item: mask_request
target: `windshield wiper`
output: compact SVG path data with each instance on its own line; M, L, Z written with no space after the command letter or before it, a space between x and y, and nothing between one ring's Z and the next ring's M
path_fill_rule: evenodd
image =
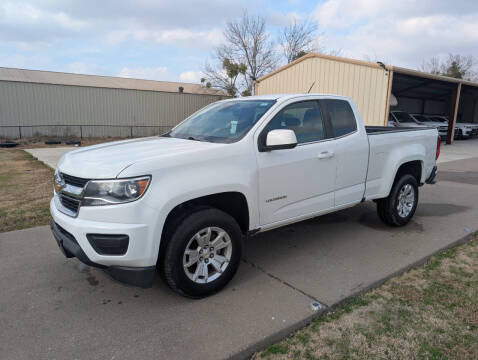
M188 139L186 140L200 141L202 140L195 138L191 136L190 136L186 138Z

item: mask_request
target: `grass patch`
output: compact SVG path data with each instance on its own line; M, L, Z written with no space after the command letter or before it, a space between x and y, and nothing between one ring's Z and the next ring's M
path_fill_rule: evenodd
M380 287L365 294L346 301L331 312L314 321L308 326L261 353L255 354L253 358L278 359L430 359L478 359L478 238L465 244L445 251L433 257L424 265L388 281ZM272 347L281 351L269 351Z
M53 170L48 167L34 158L29 154L19 149L2 149L0 152L0 197L2 200L0 203L0 232L15 230L36 226L48 224L50 218L49 209L49 202L52 196L52 188Z
M262 358L266 357L270 355L287 354L289 350L288 351L288 346L284 344L274 344L264 351L261 355Z

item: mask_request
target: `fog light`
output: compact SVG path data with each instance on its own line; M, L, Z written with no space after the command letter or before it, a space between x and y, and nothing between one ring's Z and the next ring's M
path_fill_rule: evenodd
M101 255L124 255L128 249L129 241L129 236L121 234L120 235L112 234L87 234L87 238L90 244L97 253Z

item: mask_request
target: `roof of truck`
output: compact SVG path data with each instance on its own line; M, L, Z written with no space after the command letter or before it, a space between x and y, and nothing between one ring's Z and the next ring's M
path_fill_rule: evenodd
M251 96L236 98L229 99L224 101L230 101L239 100L243 101L252 100L279 100L279 99L283 101L299 97L318 97L316 96L325 97L330 97L344 99L351 99L348 97L339 95L323 93L295 93L290 94L273 94L265 95Z

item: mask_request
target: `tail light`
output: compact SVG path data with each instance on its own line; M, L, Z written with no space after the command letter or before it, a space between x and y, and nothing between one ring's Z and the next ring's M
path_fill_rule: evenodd
M440 154L441 140L440 136L438 136L437 139L436 157L436 161L438 159Z

